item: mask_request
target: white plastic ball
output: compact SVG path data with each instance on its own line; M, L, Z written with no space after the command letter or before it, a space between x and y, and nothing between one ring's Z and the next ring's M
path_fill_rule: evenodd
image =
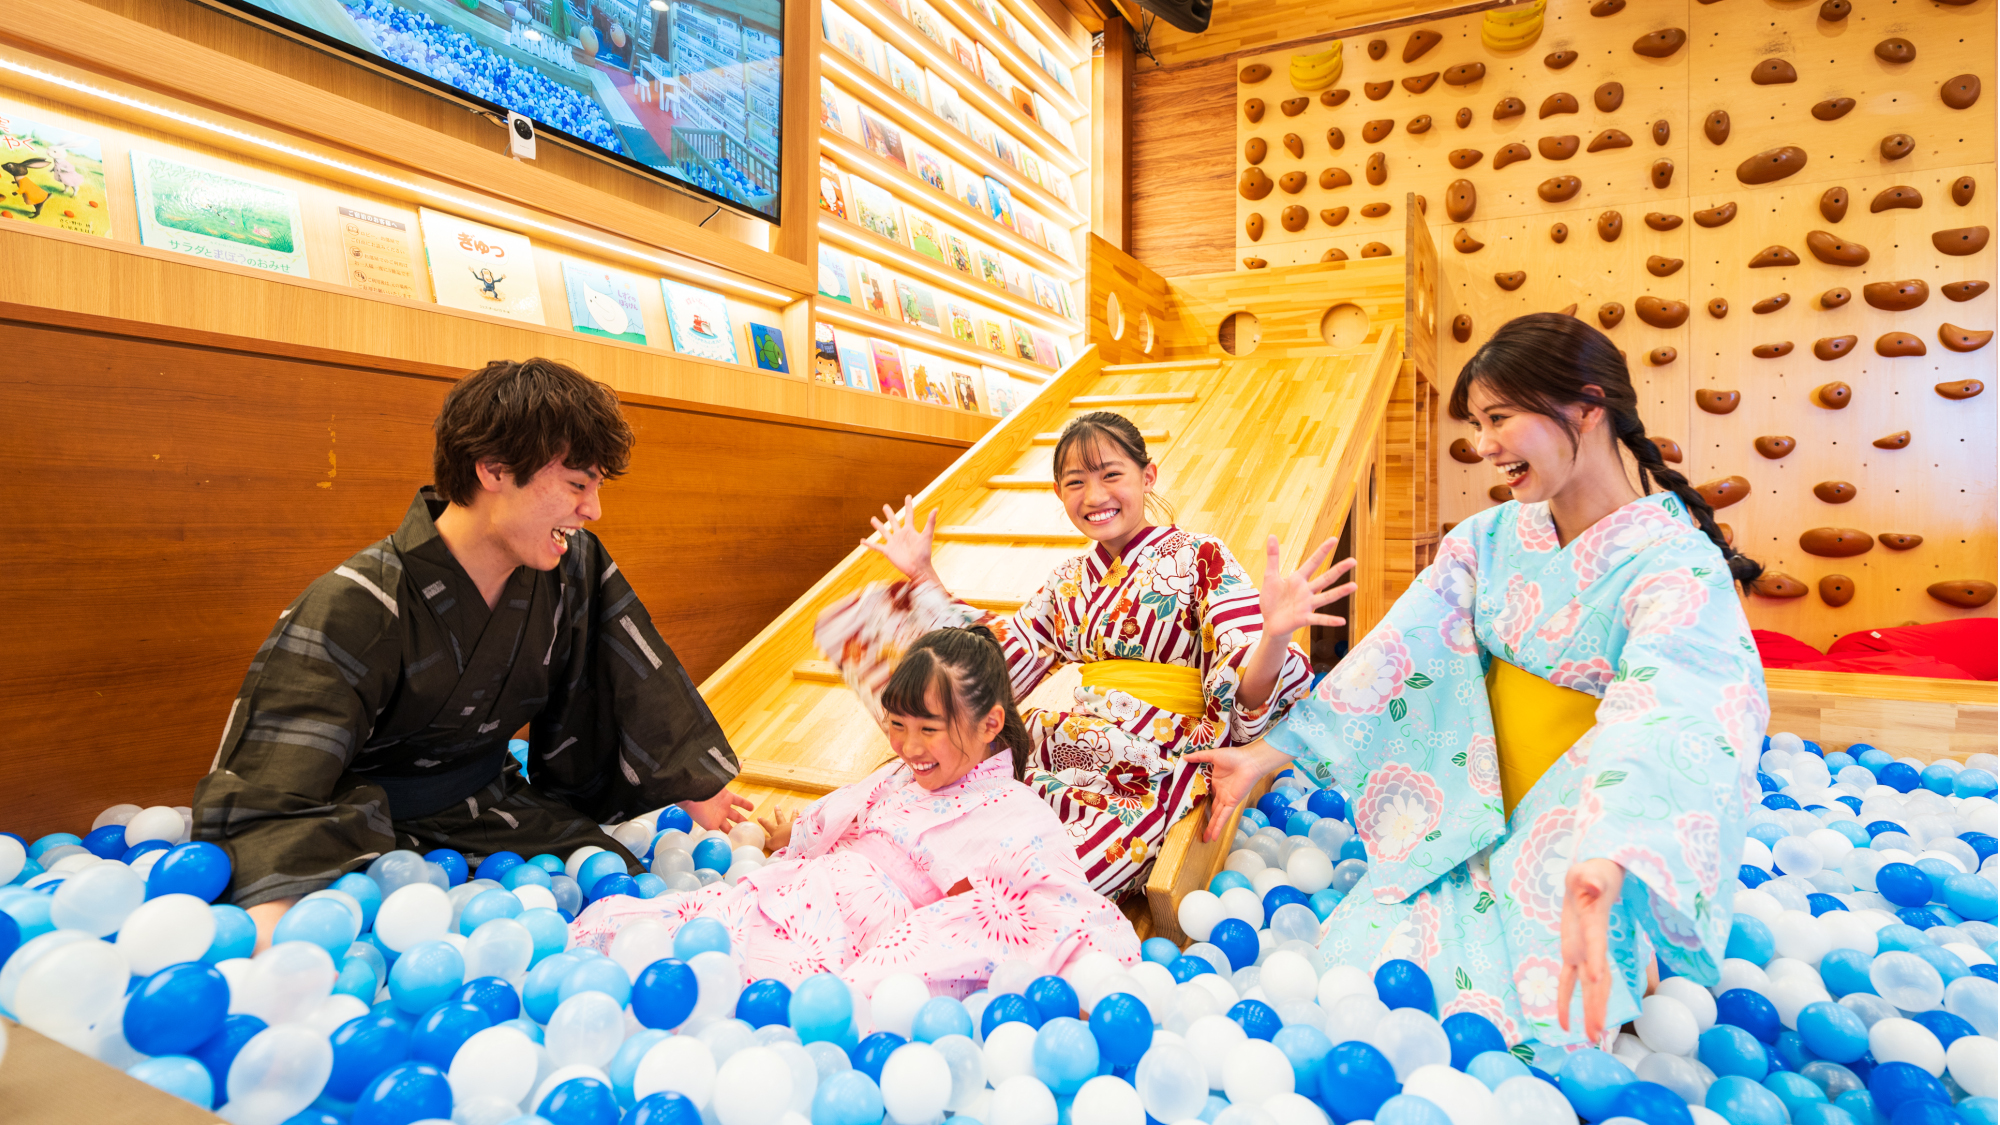
M1704 1077L1702 1067L1693 1060L1664 1052L1656 1052L1643 1057L1633 1069L1639 1081L1652 1082L1665 1087L1691 1104L1700 1105L1713 1078Z
M1669 997L1680 1002L1688 1011L1695 1022L1697 1034L1708 1029L1714 1025L1717 1013L1716 997L1707 990L1687 977L1669 977L1659 982L1655 989L1655 995Z
M1772 983L1769 977L1761 967L1741 958L1725 958L1718 975L1718 983L1710 988L1712 994L1719 997L1722 993L1737 988L1744 988L1768 996Z
M1288 1002L1311 999L1316 996L1320 981L1311 964L1302 956L1293 952L1280 950L1271 954L1260 967L1259 982L1274 1006Z
M251 961L240 991L231 981L231 1011L241 1011L258 1017L271 1027L302 1018L330 994L339 973L330 956L322 947L301 941L287 941L269 947Z
M1907 952L1893 950L1876 955L1869 968L1869 977L1876 994L1904 1011L1921 1012L1934 1009L1943 997L1944 987L1942 978L1937 969L1921 958Z
M1223 1065L1223 1093L1233 1105L1255 1106L1274 1096L1291 1093L1295 1091L1295 1074L1286 1054L1267 1040L1246 1038L1229 1049Z
M1971 1096L1990 1098L2000 1096L2000 1054L2000 1045L1990 1035L1960 1036L1946 1051L1947 1068L1953 1080Z
M1070 1109L1072 1125L1145 1125L1146 1111L1135 1088L1121 1078L1109 1075L1101 1075L1085 1082L1075 1096Z
M1427 1065L1449 1065L1451 1054L1449 1039L1438 1021L1423 1011L1413 1008L1399 1008L1392 1011L1378 1023L1366 1040L1385 1056L1395 1070L1399 1082L1407 1083L1409 1075Z
M1851 911L1831 910L1816 919L1827 939L1830 949L1853 949L1871 957L1877 952L1876 929L1867 921Z
M1156 1036L1155 1042L1141 1058L1134 1075L1134 1085L1146 1112L1157 1120L1178 1122L1198 1115L1207 1103L1209 1087L1205 1070L1199 1059L1187 1045L1177 1042L1162 1042L1160 1036Z
M111 943L87 938L46 948L20 975L10 1003L13 1015L24 1025L79 1050L92 1028L122 1006L131 972L124 956Z
M715 1116L722 1125L776 1125L789 1108L793 1092L789 1069L781 1058L766 1047L751 1047L734 1053L721 1067L718 1073L713 1105Z
M1899 1017L1891 1017L1876 1021L1869 1029L1868 1040L1870 1053L1878 1065L1899 1061L1914 1065L1935 1076L1943 1075L1946 1060L1945 1051L1933 1033L1915 1021Z
M1206 942L1215 925L1226 916L1220 898L1207 890L1195 890L1183 897L1177 911L1177 919L1184 933L1197 942Z
M303 1110L319 1096L332 1072L334 1056L327 1037L301 1024L277 1024L260 1031L248 1041L234 1059L226 1079L227 1102L220 1114L233 1125L277 1125Z
M983 1050L985 1070L988 1082L996 1088L1003 1082L1016 1076L1034 1076L1033 1048L1037 1033L1035 1028L1016 1020L996 1026L986 1037Z
M1769 924L1777 955L1799 961L1815 967L1832 946L1825 929L1813 915L1805 911L1786 910Z
M129 961L133 975L148 976L174 964L200 960L214 941L215 916L210 906L199 898L186 894L166 894L146 901L127 917L117 933L116 945Z
M1310 944L1318 939L1321 926L1318 916L1309 906L1294 901L1279 906L1272 914L1268 931L1279 945L1298 943L1311 948Z
M1264 913L1261 895L1249 889L1233 886L1220 896L1221 905L1225 916L1238 918L1255 929L1261 929L1264 921Z
M1958 978L1945 988L1942 1001L1943 1009L1966 1020L1981 1037L2000 1038L2000 1027L1996 1027L1996 1010L2000 1005L2000 985L1991 980L1969 975Z
M148 841L159 840L174 846L183 841L185 823L177 809L165 806L154 806L145 809L134 815L125 825L125 843L128 848Z
M1193 1021L1185 1034L1188 1047L1201 1062L1210 1090L1221 1091L1224 1087L1226 1061L1234 1047L1248 1038L1240 1024L1224 1015L1209 1015Z
M1406 1084L1405 1092L1414 1093L1437 1105L1454 1125L1495 1125L1500 1119L1500 1110L1493 1091L1471 1075L1446 1065L1432 1064L1413 1072Z
M605 849L594 845L584 845L572 851L565 859L565 873L573 879L577 877L583 863L593 855Z
M1759 888L1747 888L1737 892L1733 899L1732 908L1733 912L1748 915L1768 924L1775 919L1784 908L1769 892Z
M515 1027L495 1026L480 1030L462 1044L452 1059L447 1075L456 1101L462 1103L481 1097L492 1097L516 1105L531 1091L537 1071L537 1054L534 1043Z
M914 1020L918 1012L931 998L930 990L920 977L913 974L899 973L884 977L877 985L870 999L871 1012L876 1030L892 1032L906 1039L910 1038Z
M1500 1108L1502 1125L1576 1125L1577 1116L1567 1099L1557 1087L1532 1075L1523 1075L1508 1079L1492 1092Z
M1056 1125L1059 1116L1056 1099L1048 1087L1031 1075L1018 1075L994 1085L988 1125Z
M50 920L58 929L74 929L99 937L113 934L145 900L145 882L130 868L117 862L104 862L91 865L70 875L55 889L50 906Z
M1693 1054L1699 1032L1695 1016L1681 1000L1657 993L1643 998L1641 1014L1633 1021L1638 1036L1650 1050L1677 1056Z
M444 937L450 927L454 907L447 893L426 882L415 882L403 886L385 898L377 912L374 933L384 946L398 953L406 952L418 945Z
M1776 841L1771 847L1772 856L1778 867L1788 874L1810 876L1819 872L1825 866L1820 850L1801 836L1786 836Z
M1739 860L1740 864L1753 866L1768 872L1772 869L1773 863L1771 853L1766 845L1754 837L1746 837L1743 842L1741 855Z
M1281 867L1271 867L1255 873L1251 876L1251 888L1260 901L1274 889L1280 886L1290 886L1291 882L1287 871ZM1262 925L1261 910L1260 917L1254 925Z
M697 978L699 993L692 1017L726 1018L733 1015L743 984L740 968L728 953L712 950L697 955L686 962ZM856 1018L861 1019L861 1006L857 997Z
M907 1043L894 1051L883 1065L880 1086L887 1116L899 1125L927 1125L942 1117L953 1092L953 1079L951 1067L945 1056L928 1043Z
M1286 872L1294 886L1302 892L1310 895L1331 886L1334 866L1332 859L1318 848L1306 847L1295 852L1286 863Z
M1798 1015L1805 1007L1813 1003L1833 999L1817 975L1809 970L1805 974L1793 975L1774 983L1768 998L1776 1009L1783 1027L1796 1030Z
M1330 1119L1320 1107L1309 1098L1299 1093L1278 1095L1266 1100L1257 1108L1269 1117L1274 1125L1331 1125Z
M1316 999L1322 1010L1331 1013L1344 998L1350 995L1364 995L1370 998L1377 998L1377 991L1371 976L1355 966L1338 965L1324 972L1320 979Z
M1349 1041L1371 1041L1375 1030L1389 1014L1390 1009L1372 994L1352 994L1342 998L1327 1015L1325 1031L1329 1039L1336 1044Z
M1267 865L1261 855L1247 848L1237 848L1229 853L1224 864L1224 870L1236 872L1248 876L1267 869Z
M602 1068L608 1064L622 1042L624 1027L622 1007L610 994L594 990L578 991L561 1002L547 1024L544 1044L555 1066L586 1065Z
M670 1091L688 1098L698 1108L707 1108L714 1093L719 1071L709 1048L694 1035L675 1035L659 1041L643 1055L634 1075L633 1086L635 1101L656 1092Z

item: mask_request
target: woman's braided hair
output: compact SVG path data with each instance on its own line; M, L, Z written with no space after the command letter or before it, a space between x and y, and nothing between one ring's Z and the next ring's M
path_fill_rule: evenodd
M924 634L897 664L880 698L885 712L917 718L942 720L953 733L978 721L997 705L1003 709L1003 726L994 741L1011 751L1014 779L1023 780L1033 743L1014 703L1011 678L1003 649L994 633L984 625L975 624L962 628L942 628ZM943 715L931 713L927 699L934 687Z
M1655 485L1672 493L1722 552L1733 578L1746 589L1762 574L1763 566L1732 548L1715 520L1713 508L1681 473L1667 466L1637 413L1637 397L1623 356L1603 333L1575 317L1558 313L1533 313L1506 322L1462 367L1448 404L1449 415L1460 421L1472 421L1468 395L1475 382L1520 410L1551 418L1567 432L1574 450L1579 440L1576 425L1565 408L1596 406L1604 409L1615 437L1630 451L1639 468L1641 493L1652 492Z

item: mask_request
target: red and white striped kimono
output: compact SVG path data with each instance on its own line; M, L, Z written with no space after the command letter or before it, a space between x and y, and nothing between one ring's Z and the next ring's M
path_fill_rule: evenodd
M1079 686L1068 710L1028 708L1022 712L1036 749L1026 780L1059 813L1093 888L1114 899L1140 878L1168 830L1207 790L1206 771L1182 766L1183 755L1223 744L1247 744L1309 691L1310 667L1305 653L1291 644L1280 673L1273 706L1246 709L1236 698L1242 666L1262 632L1259 592L1220 539L1172 527L1142 528L1115 558L1104 545L1062 564L1011 619L951 599L933 585L876 584L828 609L815 628L817 644L879 718L879 693L908 645L933 628L982 623L993 629L1006 650L1016 700L1024 699L1064 664L1121 660L1187 667L1200 677L1200 714L1176 713L1117 688Z

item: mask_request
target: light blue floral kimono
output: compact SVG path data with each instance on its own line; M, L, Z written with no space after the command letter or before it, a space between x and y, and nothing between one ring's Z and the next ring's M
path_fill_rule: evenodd
M1559 1029L1556 1008L1564 877L1572 861L1602 857L1621 864L1628 874L1609 925L1613 980L1606 1034L1637 1015L1654 953L1675 973L1714 983L1728 936L1740 841L1757 788L1753 770L1769 712L1760 663L1723 557L1670 493L1636 499L1560 547L1546 504L1505 503L1456 526L1442 541L1436 559L1356 648L1266 737L1318 784L1355 793L1353 823L1368 847L1369 872L1327 920L1320 949L1332 961L1371 970L1388 959L1405 958L1426 966L1436 988L1440 1016L1470 1010L1489 1018L1509 1041L1569 1046L1581 1043L1581 998L1574 1000L1570 1034ZM1593 729L1555 762L1506 817L1484 673L1493 658L1600 699Z

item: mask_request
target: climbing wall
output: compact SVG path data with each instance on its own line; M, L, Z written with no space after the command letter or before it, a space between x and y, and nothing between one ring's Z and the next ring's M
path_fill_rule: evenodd
M1996 612L1993 359L1996 113L1980 85L1994 76L1995 0L1958 4L1888 0L1551 1L1539 14L1524 4L1277 54L1238 57L1237 244L1242 269L1402 254L1411 195L1437 243L1440 395L1471 351L1508 317L1567 308L1601 326L1628 356L1649 431L1678 447L1687 476L1730 504L1719 513L1740 546L1772 572L1764 593L1747 602L1752 622L1823 646L1849 630ZM1436 428L1440 520L1452 523L1506 497L1489 468L1456 460L1451 447L1471 429L1441 416Z

